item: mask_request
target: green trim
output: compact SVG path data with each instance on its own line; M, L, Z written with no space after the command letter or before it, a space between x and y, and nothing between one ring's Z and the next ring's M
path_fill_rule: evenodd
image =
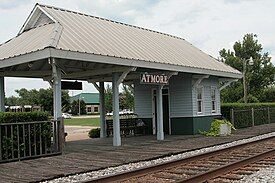
M193 118L191 117L187 117L183 118L172 118L170 119L171 123L171 134L174 135L189 135L193 134Z
M205 116L189 117L175 118L171 118L171 131L172 135L189 135L198 134L200 130L201 131L208 131L214 118L220 117L218 116L220 115L217 115L213 116Z

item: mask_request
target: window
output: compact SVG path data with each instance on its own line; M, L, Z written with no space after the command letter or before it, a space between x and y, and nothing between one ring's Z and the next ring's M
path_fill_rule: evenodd
M98 107L94 107L94 111L95 113L98 112Z
M91 107L87 107L87 113L91 113Z
M215 87L211 87L211 99L212 113L216 113L216 88Z
M203 112L203 87L199 87L198 89L197 87L197 110L198 114L202 114Z

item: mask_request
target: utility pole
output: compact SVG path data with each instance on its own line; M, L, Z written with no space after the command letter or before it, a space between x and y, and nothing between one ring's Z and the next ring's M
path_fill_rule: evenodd
M251 57L248 59L244 59L243 62L243 81L244 95L244 103L247 103L247 83L246 79L247 61L249 62L249 65L253 65L253 58Z

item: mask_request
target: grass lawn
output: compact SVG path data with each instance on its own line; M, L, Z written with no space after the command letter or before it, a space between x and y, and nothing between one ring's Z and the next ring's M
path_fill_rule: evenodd
M74 119L65 119L64 125L65 123L65 125L76 126L100 126L100 123L99 118L76 118Z

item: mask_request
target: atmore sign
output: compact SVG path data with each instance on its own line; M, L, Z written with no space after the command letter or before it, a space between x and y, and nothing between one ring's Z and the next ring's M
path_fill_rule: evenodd
M143 84L168 84L169 78L167 75L163 74L153 74L145 73L141 73L140 78L140 83Z

